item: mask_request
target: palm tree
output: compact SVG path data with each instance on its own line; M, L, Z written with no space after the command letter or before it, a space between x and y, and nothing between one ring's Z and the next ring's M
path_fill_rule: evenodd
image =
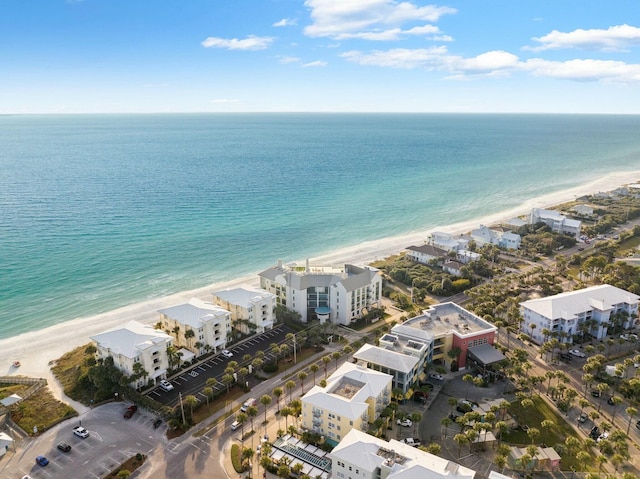
M222 380L223 384L226 386L228 395L230 388L230 386L235 380L232 374L226 373L228 374L223 375Z
M444 426L444 432L443 437L445 437L446 438L448 427L453 424L453 420L452 419L448 417L445 417L441 419L441 425Z
M322 357L322 361L324 364L324 379L328 378L327 377L327 367L328 365L331 361L331 357L327 355L327 356Z
M448 403L450 407L450 414L454 413L453 412L453 409L458 405L458 401L457 398L453 397L449 397L447 400Z
M309 369L313 374L314 387L316 384L316 373L318 372L319 368L318 364L316 363L314 363L309 366Z
M307 377L307 373L303 371L300 371L297 376L300 382L301 386L301 395L304 395L304 381Z
M251 422L251 431L254 431L254 417L257 416L258 410L255 406L251 406L247 408L246 414L250 420Z
M289 392L290 402L292 401L292 393L296 386L295 382L292 380L290 380L286 382L285 387Z
M629 420L627 429L626 434L629 435L629 434L631 423L633 419L638 413L638 409L632 406L628 407L627 407L625 411L628 415L629 416Z
M341 356L341 352L339 351L334 351L331 356L335 361L335 370L337 370L338 360Z
M266 414L267 412L267 407L272 401L272 397L267 394L266 394L262 396L261 395L260 402L264 407L264 415L265 419L264 420L264 424L268 423L267 422Z
M272 392L273 396L276 397L277 405L277 411L280 412L280 408L279 403L280 398L283 394L284 390L280 387L276 387Z
M241 437L245 438L244 437L244 423L247 421L248 417L246 413L242 412L238 413L236 417L236 421L241 425Z
M205 395L207 403L207 408L209 411L209 401L213 396L213 389L210 387L207 386L203 388L202 393Z
M197 398L195 396L191 395L187 395L184 399L184 403L186 403L190 408L190 414L192 420L193 418L193 409L199 402Z
M288 416L290 416L292 412L290 407L283 407L280 411L280 415L285 418L285 429L289 428L288 427Z
M454 436L454 440L458 445L459 449L458 450L458 458L462 457L461 456L461 449L464 444L468 443L468 437L464 434L459 433Z
M191 344L191 339L195 337L195 332L191 329L186 329L184 335L186 342L187 340L187 344L190 348Z
M410 415L410 416L413 426L414 432L414 436L417 436L417 428L422 418L422 415L416 412L415 412Z

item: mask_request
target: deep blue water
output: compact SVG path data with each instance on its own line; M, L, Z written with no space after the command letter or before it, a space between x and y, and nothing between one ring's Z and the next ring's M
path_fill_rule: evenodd
M274 264L278 259L293 260L311 257L365 241L463 221L515 207L532 198L576 186L613 171L640 170L640 116L561 115L331 114L179 114L149 115L0 116L0 339L78 317L89 316L125 305L242 276Z

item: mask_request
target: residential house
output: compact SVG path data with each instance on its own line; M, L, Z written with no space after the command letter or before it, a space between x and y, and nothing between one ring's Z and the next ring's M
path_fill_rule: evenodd
M276 295L262 289L246 285L243 286L236 288L221 290L213 292L213 303L231 312L232 327L245 334L249 334L254 333L259 334L272 329L276 320L275 315Z
M521 243L521 239L520 235L500 227L491 228L480 224L480 227L471 231L470 235L477 245L482 246L487 244L491 244L506 249L516 250L520 248Z
M468 249L468 246L471 239L468 237L463 235L455 236L448 233L440 232L431 232L427 238L427 244L437 247L446 251L458 251L462 249Z
M555 232L572 236L578 239L580 235L581 221L567 218L557 211L535 208L533 208L529 216L529 224L534 225L538 223L544 223Z
M227 310L216 305L198 299L193 298L187 303L159 310L161 317L162 328L174 337L174 346L185 348L198 356L210 351L217 352L225 348L231 337L231 313Z
M529 456L527 448L512 446L507 461L511 468L522 471L523 469L530 472L543 470L554 471L558 470L561 458L554 448L550 447L546 447L536 446L536 452L535 456ZM525 460L521 459L525 456ZM524 460L525 464L521 464ZM529 460L525 461L527 457Z
M395 439L388 441L370 435L353 428L344 438L330 453L332 478L336 479L474 479L477 472L454 462L418 449Z
M457 276L462 276L462 268L464 265L457 261L450 260L445 262L442 267L444 271L452 275Z
M260 286L265 290L276 295L277 303L300 314L302 323L318 318L321 322L329 321L335 324L348 325L362 317L370 308L380 307L382 296L382 276L379 270L370 266L361 267L349 264L342 267L313 266L307 261L305 267L294 264L285 266L279 260L277 265L260 273Z
M124 326L95 335L90 338L93 342L97 349L96 356L101 359L112 357L115 366L124 374L136 378L130 383L135 387L140 387L146 385L148 380L156 381L165 378L169 367L169 356L166 348L172 345L173 338L164 332L156 329L149 325L145 325L135 321L131 321Z
M407 249L406 256L411 260L418 263L427 264L431 261L438 261L447 256L447 251L441 248L427 244L419 246L409 246Z
M346 362L327 379L326 388L319 385L314 386L301 398L302 406L302 425L303 429L321 434L331 443L335 444L341 441L350 430L355 429L366 431L390 402L392 378L390 375L368 369L352 363Z
M543 333L543 329L558 336L562 342L572 342L574 335L579 334L591 335L598 340L602 340L607 335L608 329L612 322L617 321L625 330L633 327L638 311L638 304L639 296L616 287L604 284L543 298L533 299L520 303L522 317L521 330L530 336L534 342L540 344L547 340Z
M593 216L594 212L594 211L593 207L583 204L579 204L570 209L578 215L588 217Z
M463 264L468 264L474 261L479 261L483 256L479 253L471 251L464 249L458 250L456 260Z

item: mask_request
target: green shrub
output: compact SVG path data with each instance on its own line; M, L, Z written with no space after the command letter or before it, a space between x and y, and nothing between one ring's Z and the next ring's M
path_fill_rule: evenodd
M245 469L242 463L241 456L241 447L237 444L233 444L231 448L231 454L232 464L236 472L239 473L245 472Z

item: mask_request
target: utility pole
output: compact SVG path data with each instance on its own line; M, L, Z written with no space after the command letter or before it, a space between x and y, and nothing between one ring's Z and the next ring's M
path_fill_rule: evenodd
M182 417L183 424L186 424L186 421L184 409L181 392L179 392L179 400L181 409Z

